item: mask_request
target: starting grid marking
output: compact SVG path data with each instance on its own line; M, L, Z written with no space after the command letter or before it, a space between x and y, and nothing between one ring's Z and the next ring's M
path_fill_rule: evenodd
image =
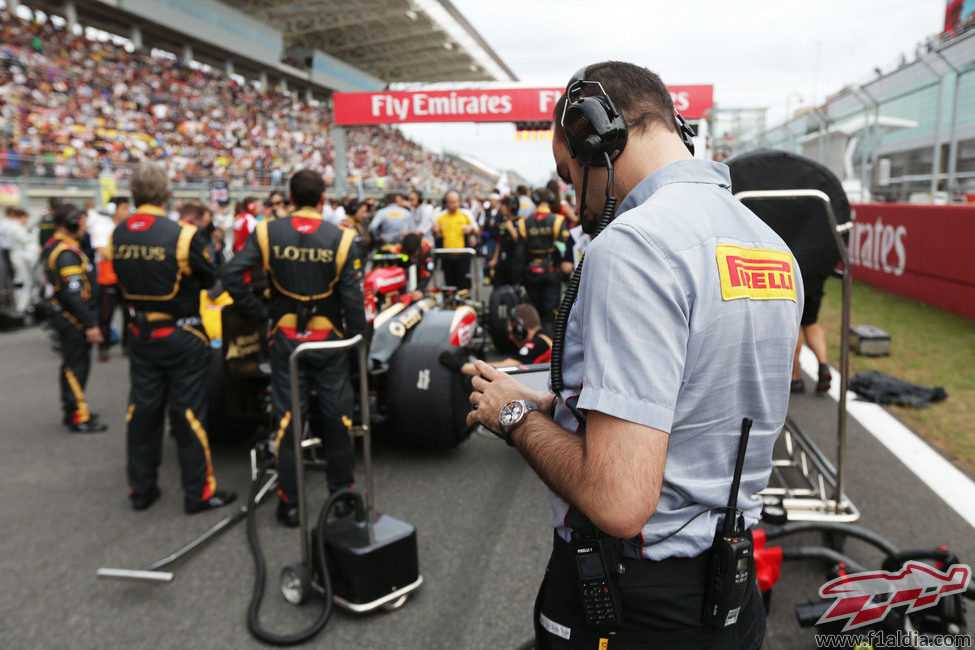
M895 456L964 520L975 529L975 483L944 458L927 443L878 404L859 400L855 392L847 391L847 411L849 416L857 420L866 430ZM810 349L804 345L800 354L800 364L804 373L814 378L818 377L818 361ZM835 402L839 401L839 371L831 367L833 382L828 394Z

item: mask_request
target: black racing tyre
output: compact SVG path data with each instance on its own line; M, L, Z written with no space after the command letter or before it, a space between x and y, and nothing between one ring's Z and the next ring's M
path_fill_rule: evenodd
M523 289L514 285L503 285L494 288L491 293L488 314L488 330L494 345L498 352L512 355L516 350L514 343L508 338L507 321L509 316L514 310L517 305L524 301L523 296Z
M427 312L421 321L409 332L405 341L391 358L386 383L386 430L390 438L410 446L426 449L447 449L457 446L470 434L466 426L466 417L470 409L468 386L463 375L442 365L438 359L441 352L453 348L449 342L454 315L454 310L443 311L434 309Z

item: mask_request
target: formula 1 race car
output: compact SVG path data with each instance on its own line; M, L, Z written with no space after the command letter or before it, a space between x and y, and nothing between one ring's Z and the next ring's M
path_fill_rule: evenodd
M417 448L438 449L455 447L470 435L464 421L469 410L469 383L453 364L445 365L439 360L445 351L452 356L483 353L485 339L480 322L481 303L450 287L416 290L416 272L407 256L384 253L376 256L364 282L367 318L374 328L369 351L369 398L372 423L381 437ZM208 409L208 429L215 440L226 441L245 439L268 429L271 413L266 331L238 311L228 293L217 290L202 294L201 311L211 346L211 361Z

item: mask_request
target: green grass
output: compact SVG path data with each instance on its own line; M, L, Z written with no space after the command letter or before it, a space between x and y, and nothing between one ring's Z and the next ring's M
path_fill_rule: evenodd
M850 350L850 376L861 371L876 370L907 381L929 386L943 386L948 394L947 400L919 409L893 406L888 408L898 417L970 471L975 473L975 322L954 314L917 301L890 294L866 284L853 282L851 325L874 325L891 334L891 355L887 357L860 357ZM826 331L829 344L829 358L832 365L839 366L839 341L842 286L839 280L831 278L827 283L819 320Z

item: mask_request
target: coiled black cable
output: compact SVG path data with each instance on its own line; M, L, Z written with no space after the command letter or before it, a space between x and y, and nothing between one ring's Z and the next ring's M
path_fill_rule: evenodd
M270 632L261 627L259 617L260 606L264 596L266 575L266 564L260 545L256 525L256 499L260 486L260 478L272 467L274 460L269 460L261 468L250 488L247 517L247 536L255 567L255 583L248 611L248 629L252 636L259 640L272 645L281 646L295 645L311 639L325 627L333 611L333 593L327 565L324 536L324 528L328 515L335 504L344 499L353 498L357 500L357 516L363 512L360 494L351 490L345 489L337 491L331 495L319 513L313 550L317 564L321 569L321 576L325 602L321 614L311 626L294 634L286 635L278 635Z
M575 407L561 398L564 389L563 368L563 360L566 332L570 311L578 296L584 259L584 255L574 270L556 316L552 346L550 367L552 388L557 398L567 406L579 423L581 432L585 427L585 418ZM608 175L607 175L606 198L601 216L592 235L593 240L614 220L618 201L616 197L611 195L614 176L612 162L608 154L604 154ZM585 193L588 182L588 174L589 166L588 161L584 173L582 202L580 208L580 218L584 219L584 211Z

